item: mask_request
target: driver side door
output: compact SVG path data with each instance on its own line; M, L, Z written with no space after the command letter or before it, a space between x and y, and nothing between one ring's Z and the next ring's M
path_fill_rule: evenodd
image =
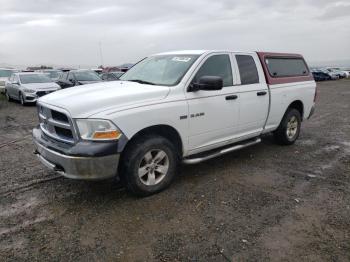
M222 90L208 91L201 90L197 91L186 91L186 97L188 102L189 134L189 153L194 154L230 143L238 129L239 105L239 86L236 86L237 79L235 66L229 53L214 53L205 57L196 70L192 78L191 83L198 82L199 78L203 76L220 76L223 80L223 86Z

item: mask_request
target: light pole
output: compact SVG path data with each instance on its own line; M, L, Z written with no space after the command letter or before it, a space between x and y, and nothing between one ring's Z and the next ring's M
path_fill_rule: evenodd
M102 67L104 63L103 62L103 58L102 47L102 43L103 42L99 41L99 45L100 57L101 61L101 65Z

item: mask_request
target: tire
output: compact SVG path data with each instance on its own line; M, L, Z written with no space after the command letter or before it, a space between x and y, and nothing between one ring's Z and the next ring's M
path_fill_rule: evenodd
M12 100L12 99L8 94L7 90L5 90L5 95L8 102L11 102Z
M289 109L288 109L283 118L278 128L274 133L275 140L280 144L283 145L291 145L295 143L295 142L298 138L300 133L301 123L301 115L299 111L293 108Z
M22 106L25 106L26 104L26 103L23 97L23 95L20 91L19 96L19 100Z
M173 180L176 174L179 159L177 150L173 144L167 139L159 136L147 135L146 136L138 138L129 145L127 147L120 160L119 171L120 177L122 182L129 192L137 196L144 197L157 193L167 188Z

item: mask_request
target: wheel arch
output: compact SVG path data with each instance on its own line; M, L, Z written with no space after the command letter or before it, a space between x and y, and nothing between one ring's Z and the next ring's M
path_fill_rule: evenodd
M300 100L295 100L291 103L290 103L285 113L290 109L292 108L298 110L301 116L301 120L303 121L304 117L304 105L302 101Z
M171 143L173 143L176 148L178 152L179 156L183 157L182 156L184 152L184 147L182 139L178 131L173 127L169 125L163 124L158 124L160 125L155 125L144 128L140 130L131 137L124 147L123 151L134 141L138 138L147 135L158 135L168 139Z

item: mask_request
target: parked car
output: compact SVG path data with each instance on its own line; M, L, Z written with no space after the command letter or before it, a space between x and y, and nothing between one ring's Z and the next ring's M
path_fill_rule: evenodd
M327 69L332 70L332 72L339 74L340 78L348 78L349 76L349 72L345 70L343 70L339 68L329 68Z
M11 75L16 72L18 71L14 69L4 68L0 68L0 93L4 93L5 91L5 86L6 82Z
M94 69L90 69L95 72L99 75L101 75L103 73L103 69L101 68L96 68Z
M316 81L320 81L331 80L331 76L328 74L321 71L313 71L312 74L315 80Z
M124 73L125 72L110 72L108 73L103 73L101 76L102 80L107 81L115 81L119 79Z
M13 99L20 101L21 104L24 105L27 103L32 103L36 102L38 98L50 93L51 93L60 89L59 85L52 81L46 74L41 73L23 72L15 73L11 75L9 79L6 83L5 90L5 94L8 101L10 101Z
M58 81L59 78L62 73L62 71L61 70L51 69L47 69L43 70L36 71L39 72L46 73L49 77L50 78L55 82Z
M177 174L177 168L180 161L189 164L195 164L260 142L262 135L272 131L277 142L284 145L292 145L298 138L302 122L310 118L314 111L316 95L316 84L302 55L255 52L196 51L180 51L152 55L138 63L116 81L93 84L89 88L79 87L68 89L40 98L38 109L40 124L32 131L37 156L44 165L64 176L75 179L103 179L113 177L118 173L127 189L140 197L156 193L169 186Z
M74 70L63 72L60 76L57 82L62 88L66 88L75 86L80 85L82 85L94 83L101 82L102 80L98 74L92 70L89 70L82 69L78 70Z
M339 79L339 75L326 69L320 69L319 72L322 72L329 75L332 81L333 80L337 80Z
M336 75L340 78L338 79L346 78L346 73L342 71L332 68L327 68L326 70L331 73Z

